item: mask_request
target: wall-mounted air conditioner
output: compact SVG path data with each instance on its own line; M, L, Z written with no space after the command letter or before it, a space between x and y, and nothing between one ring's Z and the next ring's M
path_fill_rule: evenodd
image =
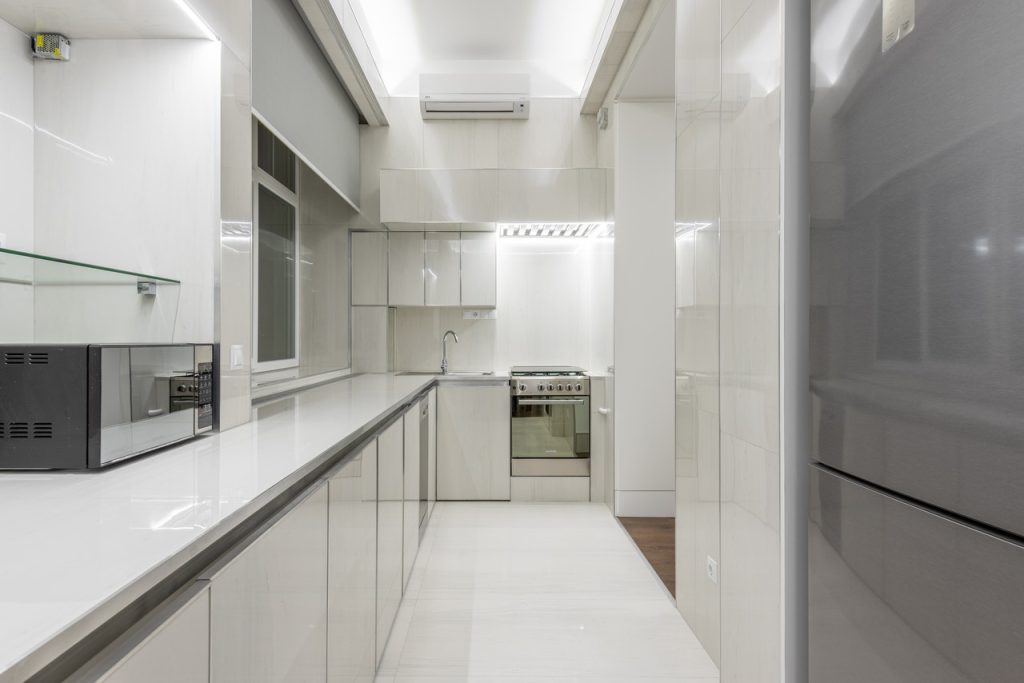
M529 75L423 74L420 78L420 106L423 119L529 119Z

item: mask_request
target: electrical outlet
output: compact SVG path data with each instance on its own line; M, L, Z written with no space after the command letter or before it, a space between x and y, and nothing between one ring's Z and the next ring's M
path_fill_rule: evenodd
M496 309L486 309L484 310L463 310L463 320L473 320L496 319Z
M718 562L710 556L707 556L706 561L707 561L706 566L707 575L710 580L716 584L718 583Z

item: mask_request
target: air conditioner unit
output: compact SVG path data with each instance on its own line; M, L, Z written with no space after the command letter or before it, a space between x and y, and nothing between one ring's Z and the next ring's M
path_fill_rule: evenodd
M476 75L422 74L420 78L420 105L422 118L426 120L436 119L529 119L529 75Z

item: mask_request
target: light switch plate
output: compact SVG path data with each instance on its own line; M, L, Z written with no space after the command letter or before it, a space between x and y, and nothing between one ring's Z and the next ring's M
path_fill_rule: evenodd
M230 346L230 360L229 365L232 370L244 368L244 347L240 344L235 344Z
M709 556L706 557L707 562L706 569L708 578L717 585L718 582L718 564L716 560Z

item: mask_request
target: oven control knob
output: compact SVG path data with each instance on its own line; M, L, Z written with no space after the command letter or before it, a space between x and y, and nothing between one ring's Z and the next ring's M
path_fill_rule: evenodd
M519 384L519 390L521 391L525 391L527 388L528 387L524 384Z
M581 392L583 389L582 384L577 384L576 386L576 390L577 392Z
M187 386L185 385L178 385L177 390L179 392L183 392L187 391Z
M563 389L563 385L562 384L558 384L557 386L557 390L560 391L564 390Z
M554 385L550 384L548 384L547 387L548 391L553 391L554 389Z

